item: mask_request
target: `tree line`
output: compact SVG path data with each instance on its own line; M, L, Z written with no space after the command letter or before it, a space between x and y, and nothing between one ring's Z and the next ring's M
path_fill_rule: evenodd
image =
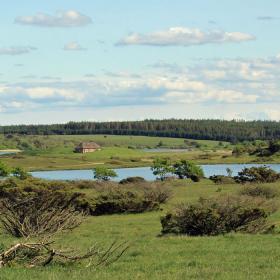
M233 120L229 121L223 120L214 120L174 119L158 120L148 119L141 121L102 122L71 122L64 124L36 125L18 125L0 126L0 134L15 134L38 135L76 135L97 134L120 135L156 136L161 137L171 137L209 140L228 141L234 143L240 141L265 140L280 139L280 122L274 121L245 121Z

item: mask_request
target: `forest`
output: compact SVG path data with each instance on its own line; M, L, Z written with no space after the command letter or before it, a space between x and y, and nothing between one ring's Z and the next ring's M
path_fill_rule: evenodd
M78 135L97 134L120 135L156 136L161 137L170 137L207 140L227 141L233 143L240 141L265 140L280 139L280 122L272 121L249 121L233 120L229 121L223 120L216 120L172 119L160 120L148 119L141 121L104 122L69 122L65 124L35 125L18 125L0 126L0 134L50 135Z

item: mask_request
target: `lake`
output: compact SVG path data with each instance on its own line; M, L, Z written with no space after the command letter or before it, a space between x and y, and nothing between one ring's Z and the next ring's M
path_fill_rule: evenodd
M0 156L11 155L11 154L15 154L15 152L0 152Z
M93 174L92 170L59 170L57 171L44 171L30 172L35 177L44 179L55 180L93 180ZM201 165L204 171L206 177L210 177L212 175L227 175L226 169L229 168L233 171L233 176L246 167L263 166L263 164L215 164L211 165ZM155 177L149 167L139 167L135 168L125 168L113 169L117 172L118 177L113 180L118 181L123 179L129 177L139 176L144 178L147 180L155 180ZM280 172L280 164L266 164L277 172Z

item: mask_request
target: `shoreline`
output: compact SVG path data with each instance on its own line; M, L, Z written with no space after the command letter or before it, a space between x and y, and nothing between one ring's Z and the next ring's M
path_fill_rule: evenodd
M0 149L0 154L1 152L6 153L16 153L23 152L21 150L17 149Z
M249 165L247 164L256 165L279 165L280 163L280 162L246 162L242 163L238 162L222 162L220 163L195 163L200 166L205 166L224 165ZM95 168L95 166L92 166L92 168L72 168L52 169L31 169L27 172L36 172L55 171L64 171L87 170L91 170ZM114 170L119 169L124 169L143 168L148 168L152 166L150 165L144 165L124 166L109 166L109 165L105 167L107 167ZM101 165L97 163L96 163L92 165ZM104 165L106 164L101 164Z

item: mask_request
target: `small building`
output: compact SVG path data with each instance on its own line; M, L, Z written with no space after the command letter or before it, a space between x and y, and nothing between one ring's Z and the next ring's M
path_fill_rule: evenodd
M101 149L101 148L97 143L93 142L84 142L80 143L75 149L75 152L80 153L87 153L94 152Z

